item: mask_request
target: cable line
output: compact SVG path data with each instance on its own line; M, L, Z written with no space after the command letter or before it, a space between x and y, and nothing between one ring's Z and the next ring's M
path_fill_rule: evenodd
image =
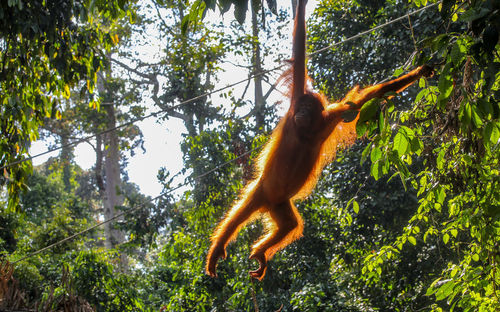
M103 225L111 222L125 215L136 211L146 206L146 205L155 201L166 195L167 195L189 184L191 182L187 181L180 184L175 187L170 189L147 201L132 208L122 212L104 221L98 223L81 231L67 237L47 246L40 249L12 262L10 263L14 264L32 257L52 248L71 240ZM235 158L225 162L197 176L192 179L197 180L218 170L244 157L261 148L265 144L262 144L240 155Z
M320 53L338 45L340 45L358 38L370 33L373 31L380 29L399 21L421 12L425 10L435 6L441 3L441 1L437 2L429 5L408 13L404 15L389 21L383 24L374 27L366 31L357 34L346 39L332 44L312 52L309 55L311 56Z
M233 87L240 84L255 78L288 66L288 64L284 63L273 68L251 75L246 78L220 88L207 92L203 94L181 102L177 104L142 117L137 118L112 128L107 129L97 133L78 139L73 142L50 149L44 152L27 157L13 162L0 167L0 171L13 166L56 151L61 149L78 145L100 135L108 133L158 115L158 114L167 112L200 99ZM309 53L309 56L313 56L317 54L360 37L370 33L375 30L382 28L433 7L441 3L441 1L439 1L411 12L365 31L317 50Z
M201 98L237 85L264 74L274 71L283 67L288 64L282 64L272 69L266 70L256 74L252 75L247 78L217 89L181 102L175 105L148 115L125 123L116 127L105 130L101 132L51 150L7 165L0 168L3 169L14 165L57 150L84 142L96 136L107 133L145 119L189 103ZM157 200L166 195L171 193L180 188L189 184L187 181L170 189L147 201L132 208L122 212L104 221L98 223L90 227L31 253L12 262L14 264L32 257L52 248L86 233L107 223L109 223L127 214L134 212L143 207L147 204ZM409 13L401 17L397 18L351 37L318 50L308 55L313 55L321 52L359 37L377 29L384 27L427 9L441 3L438 2ZM194 180L196 180L210 174L231 163L261 148L266 143L264 143L242 154L235 158L225 162L195 177Z
M281 68L287 64L283 64L274 68L257 73L239 81L211 91L195 97L183 101L175 105L169 107L129 121L119 125L85 137L78 139L73 142L53 148L41 153L37 154L21 159L0 167L0 170L11 167L17 164L19 164L64 148L75 146L87 141L95 137L111 132L144 120L158 115L158 114L167 112L187 104L195 101L201 98L206 97L219 92L233 87L237 85L260 76L276 70Z

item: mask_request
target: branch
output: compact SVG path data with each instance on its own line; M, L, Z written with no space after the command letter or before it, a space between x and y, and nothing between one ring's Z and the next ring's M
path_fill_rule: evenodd
M228 63L236 67L238 67L242 68L247 69L251 68L251 65L245 65L234 63L233 62L229 60L226 60L223 62Z
M288 95L280 90L277 89L277 84L278 86L279 81L277 81L273 84L272 84L267 80L265 80L263 81L270 85L270 87L269 89L263 97L266 102L268 98L272 92L272 91L276 90L283 95L287 97L288 97Z
M149 80L138 80L131 78L130 77L130 81L131 81L136 84L140 85L145 84L151 84L151 81Z
M239 101L242 101L248 89L251 82L250 78L249 80L248 80L243 93L240 98Z
M158 18L159 18L161 22L164 26L168 25L163 18L158 7L158 3L154 2L154 6L156 10Z
M240 118L240 119L244 120L254 115L256 110L254 106L248 113Z
M123 68L141 77L147 79L142 81L133 79L131 80L137 83L148 83L153 85L152 98L154 102L158 105L160 104L158 96L159 90L159 82L157 78L157 74L154 72L148 74L132 68L126 64L116 59L112 58L111 59L111 60ZM146 65L141 65L144 66Z
M126 64L114 58L110 58L110 60L114 62L123 68L141 77L146 79L151 80L151 75L153 74L146 74L137 70L132 68Z
M165 114L167 115L167 116L176 118L180 119L185 122L187 122L189 118L188 117L187 115L173 110L169 110L169 108L167 108L164 110L169 112Z
M210 85L211 76L211 72L208 68L207 71L206 76L206 80L204 84L204 89L208 89L208 88Z

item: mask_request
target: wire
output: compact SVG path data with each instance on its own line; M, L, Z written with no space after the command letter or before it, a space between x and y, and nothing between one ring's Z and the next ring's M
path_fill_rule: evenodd
M357 34L344 40L332 44L310 53L309 55L311 56L320 53L338 45L340 45L353 40L370 33L381 28L383 28L389 25L404 19L421 12L425 10L435 6L441 3L441 1L434 3L411 12L382 24L372 28L368 30Z
M111 222L125 215L136 211L143 207L147 204L155 201L166 195L171 193L189 184L191 182L187 181L180 184L173 188L161 193L157 196L147 201L132 208L122 212L104 221L98 223L81 231L67 237L47 246L42 248L23 257L10 263L15 264L24 260L32 257L52 248L71 240L103 225ZM225 162L193 178L193 180L197 180L216 171L237 160L244 157L261 148L265 144L262 144L250 150L249 150L235 158Z
M287 64L283 64L274 68L257 73L239 81L211 91L206 93L181 102L175 105L169 107L129 121L119 125L85 137L80 139L78 139L73 142L50 149L44 152L37 154L21 159L0 167L0 170L19 164L64 148L74 146L87 141L95 137L111 132L144 120L158 115L158 114L167 112L187 104L195 101L201 98L206 97L219 92L233 87L237 85L260 76L279 69L285 66Z
M282 64L271 69L262 71L236 82L192 98L181 102L177 104L142 117L137 118L114 127L104 130L100 132L77 140L73 142L50 149L44 152L27 157L10 163L0 167L0 171L13 166L56 151L61 149L78 145L81 143L86 142L93 138L133 124L158 115L158 114L167 112L197 100L201 98L206 97L219 92L233 87L242 83L277 70L289 65L287 64ZM441 3L441 1L439 1L411 12L365 31L353 36L310 53L309 56L313 56L317 54L360 37L365 35L375 30L382 28L433 7Z
M107 223L109 223L127 214L131 213L160 198L180 188L189 184L187 181L179 185L162 193L148 201L128 210L122 212L104 221L98 223L86 229L65 238L59 241L38 250L12 262L14 264L34 256L61 244L71 240L90 231ZM156 112L110 129L108 129L100 133L76 141L64 146L71 146L85 141L95 136L109 132L133 123L156 115L162 112L167 111L196 100L231 87L259 76L278 69L286 65L285 63L270 70L263 71L247 78L221 88L212 91L185 101L161 111ZM438 2L417 10L361 33L334 44L311 53L310 55L316 54L331 48L331 47L345 43L379 28L387 26L411 15L415 14L438 4ZM256 150L261 148L264 144L262 144L233 159L225 162L195 177L194 180L199 179L218 170L223 167L249 154ZM18 163L49 153L48 151L17 162ZM14 165L16 163L13 163L0 168L1 169ZM62 147L53 150L61 149Z

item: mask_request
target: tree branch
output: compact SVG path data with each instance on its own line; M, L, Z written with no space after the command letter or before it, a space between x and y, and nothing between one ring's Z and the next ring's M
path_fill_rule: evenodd
M146 74L136 69L132 68L126 64L114 58L110 58L110 60L117 64L128 71L132 72L137 75L141 77L146 79L151 80L151 75L153 74Z

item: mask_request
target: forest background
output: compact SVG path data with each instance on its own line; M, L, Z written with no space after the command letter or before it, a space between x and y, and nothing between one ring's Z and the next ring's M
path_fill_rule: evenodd
M436 74L391 100L370 102L362 109L357 128L359 143L339 154L336 161L326 168L312 196L297 205L305 220L304 237L276 255L263 282L250 280L247 272L256 265L247 259L251 243L261 235L261 223L250 224L229 247L227 259L219 263L219 277L213 280L204 274L204 260L212 230L251 175L251 164L287 105L284 86L275 84L288 59L294 0L277 7L277 1L177 0L127 1L7 0L0 3L0 185L0 309L22 311L229 311L500 311L500 194L499 190L500 130L500 5L498 1L414 1L319 0L308 21L309 71L316 89L336 100L356 84L374 84L424 63L435 64ZM169 126L174 119L182 127L180 143L183 168L177 173L166 163L156 176L163 189L158 198L145 195L128 179L129 158L145 146L139 120L155 119ZM40 139L51 142L59 154L33 167L31 144ZM95 155L95 164L89 169L81 169L75 160L76 143L88 144ZM219 88L234 83L223 71L229 65L243 73L242 87ZM351 40L344 40L395 19L400 19ZM160 47L152 57L142 53L155 42ZM214 23L205 16L222 16L223 22Z

